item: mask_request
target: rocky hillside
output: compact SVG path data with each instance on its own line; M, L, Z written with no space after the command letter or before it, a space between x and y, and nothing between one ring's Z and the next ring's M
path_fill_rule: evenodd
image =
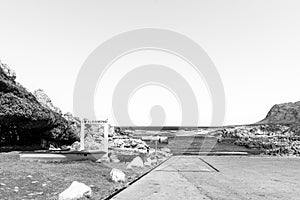
M226 128L220 131L221 135L220 141L223 138L233 138L235 144L261 150L263 153L271 155L293 155L300 156L300 100L299 102L278 104L274 105L268 113L266 118L254 125L246 126L239 126L232 128Z
M35 96L24 88L23 86L15 81L16 75L14 71L10 69L7 65L0 62L0 146L19 145L27 145L40 144L41 139L63 144L69 144L78 139L75 132L71 127L69 122L63 117L61 113L54 111L46 106L41 104Z
M48 109L49 109L57 113L62 114L62 112L58 107L54 106L51 100L45 92L41 89L38 89L34 91L33 94L41 105Z
M268 113L266 117L266 118L259 122L257 123L264 123L289 124L300 123L300 101L293 103L288 103L278 104L274 105Z

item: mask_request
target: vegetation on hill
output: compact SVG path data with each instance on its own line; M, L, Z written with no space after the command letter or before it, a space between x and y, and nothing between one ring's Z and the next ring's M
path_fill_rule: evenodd
M61 113L58 113L42 105L33 94L28 91L20 84L16 82L16 74L6 65L0 62L0 146L27 145L31 145L40 144L42 139L62 144L70 144L78 139L76 132L72 127L72 123L65 119Z
M300 123L300 101L293 103L289 103L277 104L272 107L268 113L266 117L266 118L259 122L257 123L263 124L267 123L278 124L289 124Z

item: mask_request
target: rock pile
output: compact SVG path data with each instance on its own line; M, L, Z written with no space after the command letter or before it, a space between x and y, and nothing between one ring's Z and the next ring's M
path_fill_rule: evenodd
M132 137L133 133L133 131L124 131L118 127L114 128L114 129L109 136L109 147L114 148L122 149L126 151L131 151L141 153L145 153L149 152L150 147L146 144L143 140L134 138Z
M300 137L298 136L297 127L290 127L286 125L274 124L263 124L265 125L243 126L232 128L225 129L221 130L222 135L219 141L223 138L235 138L235 144L248 147L249 148L254 148L262 150L265 154L274 155L300 155Z
M143 153L147 153L148 152L150 148L145 142L140 139L130 138L132 137L126 136L114 136L110 138L109 139L109 146L113 148L118 148L130 150L137 152Z

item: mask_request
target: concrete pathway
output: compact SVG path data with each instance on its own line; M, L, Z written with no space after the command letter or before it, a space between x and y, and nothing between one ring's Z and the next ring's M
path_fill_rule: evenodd
M300 158L284 157L260 157L238 156L211 156L207 157L191 156L174 156L163 164L147 175L117 195L114 199L119 200L128 199L135 200L162 199L179 200L188 199L192 200L205 199L228 199L232 200L237 199L268 199L272 200L277 199L300 199Z

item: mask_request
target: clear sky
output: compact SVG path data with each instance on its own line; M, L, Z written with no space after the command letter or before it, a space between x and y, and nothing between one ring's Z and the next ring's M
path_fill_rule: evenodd
M243 124L256 122L263 119L273 104L300 100L299 88L300 82L300 1L279 0L188 0L136 0L120 1L110 0L104 1L96 0L0 0L0 59L16 71L18 81L31 91L41 88L50 96L54 104L64 111L73 111L73 94L76 78L82 65L90 53L103 42L115 35L128 31L141 28L149 27L173 30L187 36L197 42L206 52L214 63L222 79L226 97L226 119L224 124ZM121 65L123 70L139 64L160 63L168 64L175 68L182 66L182 73L191 85L197 96L201 116L199 125L209 125L211 114L211 104L209 95L200 77L195 77L189 67L176 58L156 52L145 52L130 55L119 60L104 77L103 82L110 80L106 88L98 88L95 95L95 105L96 113L99 118L111 115L110 98L115 84L123 73L118 70ZM128 110L133 121L140 125L149 125L149 108L153 105L159 104L165 109L167 117L167 125L176 125L181 121L180 106L175 96L163 88L156 86L149 86L136 91L129 103Z

